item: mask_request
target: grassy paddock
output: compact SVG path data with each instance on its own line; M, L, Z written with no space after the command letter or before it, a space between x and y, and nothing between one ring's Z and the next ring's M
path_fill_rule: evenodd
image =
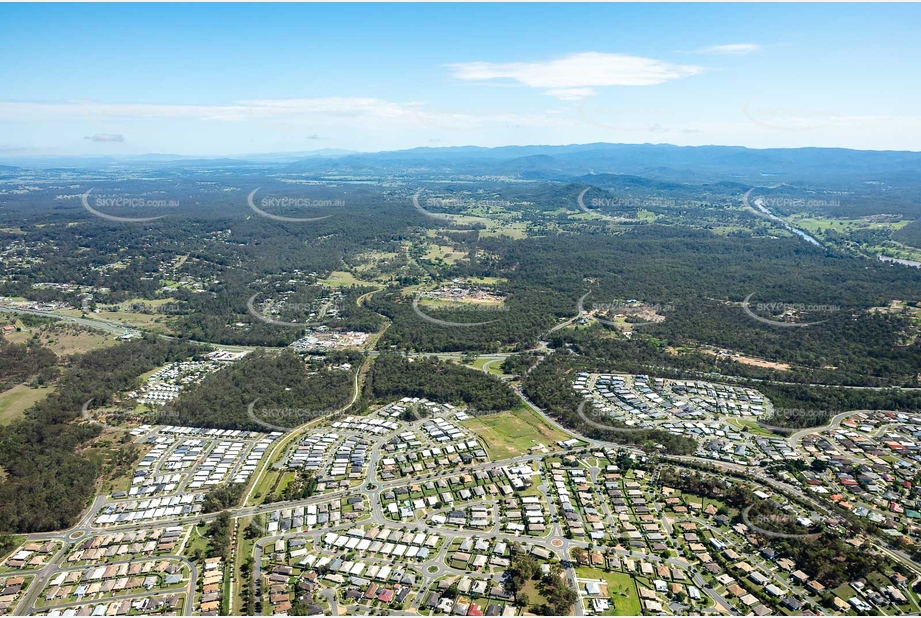
M541 443L551 448L558 441L572 437L551 427L527 407L521 406L511 411L471 419L460 423L481 437L491 460L510 458L526 453L528 449Z
M36 403L46 398L54 389L49 387L37 388L31 388L23 384L21 384L0 393L0 425L6 425L21 417L24 411Z

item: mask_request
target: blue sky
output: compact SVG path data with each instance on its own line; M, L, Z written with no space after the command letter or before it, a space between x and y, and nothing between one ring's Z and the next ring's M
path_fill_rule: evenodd
M159 153L222 155L331 148L371 151L427 146L537 144L608 142L742 145L752 147L828 146L867 149L921 150L921 36L921 6L868 4L692 4L321 5L177 4L147 5L3 4L0 15L0 157L33 154L126 154Z

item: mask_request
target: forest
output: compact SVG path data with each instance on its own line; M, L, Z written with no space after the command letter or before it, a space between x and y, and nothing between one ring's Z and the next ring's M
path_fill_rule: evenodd
M175 425L266 431L272 430L270 426L293 427L319 415L328 414L348 404L353 393L354 377L361 363L361 356L353 352L335 352L309 359L291 350L277 351L255 351L233 365L207 376L196 388L185 391L175 400L154 416ZM342 364L351 365L350 369L341 369ZM250 408L255 418L249 417Z
M465 405L483 411L502 411L511 409L517 405L519 399L500 379L495 376L436 358L407 358L393 353L383 353L375 360L368 377L368 387L371 399L385 401L408 397L425 398L436 402Z
M172 361L183 360L197 352L197 348L187 343L155 338L146 338L75 356L58 381L56 389L45 399L25 411L25 417L0 428L0 465L6 473L0 484L0 531L33 532L66 528L72 525L93 494L96 480L101 471L98 460L77 452L101 432L98 426L74 421L80 418L85 403L92 409L112 404L119 395L136 387L141 374Z
M893 234L893 238L898 241L917 248L921 248L921 219L916 219Z
M0 339L0 393L18 384L33 381L37 384L44 384L49 383L56 377L58 357L46 347L29 342L22 344L16 344L10 343L4 339Z

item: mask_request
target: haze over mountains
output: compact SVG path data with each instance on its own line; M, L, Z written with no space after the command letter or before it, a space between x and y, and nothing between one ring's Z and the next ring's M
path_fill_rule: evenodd
M773 182L794 182L799 180L849 182L883 181L898 184L917 181L921 176L921 153L908 151L866 151L831 148L752 149L741 147L715 146L682 147L664 144L617 144L596 143L561 146L536 146L416 148L407 150L369 153L332 149L305 152L250 154L233 157L214 158L156 154L125 157L56 157L8 158L3 163L26 168L72 167L79 168L97 168L115 166L249 166L253 165L278 166L286 172L316 175L376 175L442 173L497 177L501 176L532 180L565 180L600 174L624 174L685 182L735 181L761 184Z

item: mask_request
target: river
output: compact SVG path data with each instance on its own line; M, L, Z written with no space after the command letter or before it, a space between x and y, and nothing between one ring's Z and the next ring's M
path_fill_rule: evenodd
M792 226L783 219L777 216L765 207L762 204L760 199L756 199L753 204L764 214L772 220L781 224L783 227L799 236L810 243L821 248L825 247L816 239L804 231Z

